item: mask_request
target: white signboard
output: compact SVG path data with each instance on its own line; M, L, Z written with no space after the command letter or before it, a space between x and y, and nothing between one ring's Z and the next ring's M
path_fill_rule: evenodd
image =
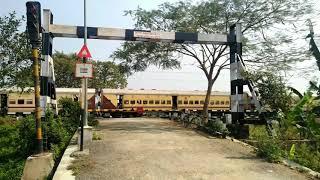
M134 31L134 36L135 38L139 38L154 39L160 39L160 34L159 34L155 32L138 31Z
M93 65L90 63L76 63L76 71L75 76L79 78L92 78L93 76Z

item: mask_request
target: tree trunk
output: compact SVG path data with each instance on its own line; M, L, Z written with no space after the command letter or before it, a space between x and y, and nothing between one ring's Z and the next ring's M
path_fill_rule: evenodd
M203 108L203 115L204 119L203 120L203 124L207 124L208 122L208 110L210 99L212 89L213 85L213 84L212 80L208 80L208 86L205 100Z

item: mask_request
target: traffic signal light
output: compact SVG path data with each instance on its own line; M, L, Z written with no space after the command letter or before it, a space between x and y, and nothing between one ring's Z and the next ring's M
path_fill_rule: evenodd
M41 32L41 6L39 2L34 1L30 1L26 3L27 11L27 30L29 35L30 43L31 43L33 47L39 47L41 42L40 34Z

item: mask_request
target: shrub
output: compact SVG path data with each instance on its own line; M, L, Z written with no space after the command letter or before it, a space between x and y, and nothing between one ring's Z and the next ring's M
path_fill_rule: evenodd
M22 142L21 145L21 151L23 151L25 156L31 155L34 151L36 147L36 143L35 141L36 135L35 126L35 122L34 117L30 116L25 117L27 118L23 118L20 120L18 128L19 128L19 137Z
M20 179L22 174L25 160L27 157L33 150L33 145L35 137L35 133L32 133L31 128L29 121L31 121L30 117L24 118L20 121L17 121L16 119L8 117L0 117L0 132L3 136L0 137L0 179ZM34 139L29 140L30 136ZM34 120L33 123L34 125Z
M293 160L298 163L319 172L320 170L320 152L316 149L310 146L309 146L305 143L303 143L295 148L295 154Z
M219 120L211 121L213 120L209 121L208 122L205 126L205 129L210 132L208 133L213 133L214 135L218 135L224 137L230 133L226 127L223 123L223 122Z
M96 119L95 119L93 115L88 115L88 125L91 126L98 126L99 125L99 121Z
M0 163L0 179L4 180L8 179L9 180L20 180L22 175L25 162L25 159L19 158L21 159L13 160L9 159L9 160Z
M0 134L3 134L0 137L0 179L20 179L23 171L25 161L27 157L34 153L36 146L36 141L35 120L33 116L28 116L19 120L9 117L0 117ZM70 140L79 125L80 105L78 102L74 102L71 98L63 98L59 100L63 108L60 112L60 116L54 117L53 113L47 110L45 121L42 122L43 136L47 138L48 148L53 154L55 161L58 162ZM99 123L93 117L89 116L89 124L96 125Z
M61 120L68 132L75 132L75 130L79 127L80 121L81 110L80 103L78 102L73 101L73 99L69 98L60 98L58 104L62 107L59 111L59 115L61 116Z
M282 150L281 145L279 140L270 138L262 138L258 140L256 154L257 152L257 156L268 159L267 160L267 161L272 162L280 162L282 157L284 154L284 152Z
M58 144L66 141L66 137L68 136L68 132L64 126L64 125L62 122L60 117L54 118L53 113L51 112L47 112L46 115L46 123L47 127L48 141L53 144Z

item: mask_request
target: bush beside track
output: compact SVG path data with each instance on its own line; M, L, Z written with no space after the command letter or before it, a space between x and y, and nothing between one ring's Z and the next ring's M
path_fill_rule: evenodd
M5 116L0 118L0 135L1 133L0 142L0 179L21 179L25 162L28 156L32 155L35 151L36 146L35 141L36 137L35 128L35 121L33 116L29 116L18 119L14 117ZM55 117L49 110L46 114L46 121L42 122L44 138L47 138L47 140L44 139L44 146L47 146L47 151L52 152L56 164L59 163L61 157L71 138L79 126L79 116L81 112L80 104L69 98L63 98L58 101L62 108L58 116ZM96 124L96 123L91 116L89 119L89 125Z

